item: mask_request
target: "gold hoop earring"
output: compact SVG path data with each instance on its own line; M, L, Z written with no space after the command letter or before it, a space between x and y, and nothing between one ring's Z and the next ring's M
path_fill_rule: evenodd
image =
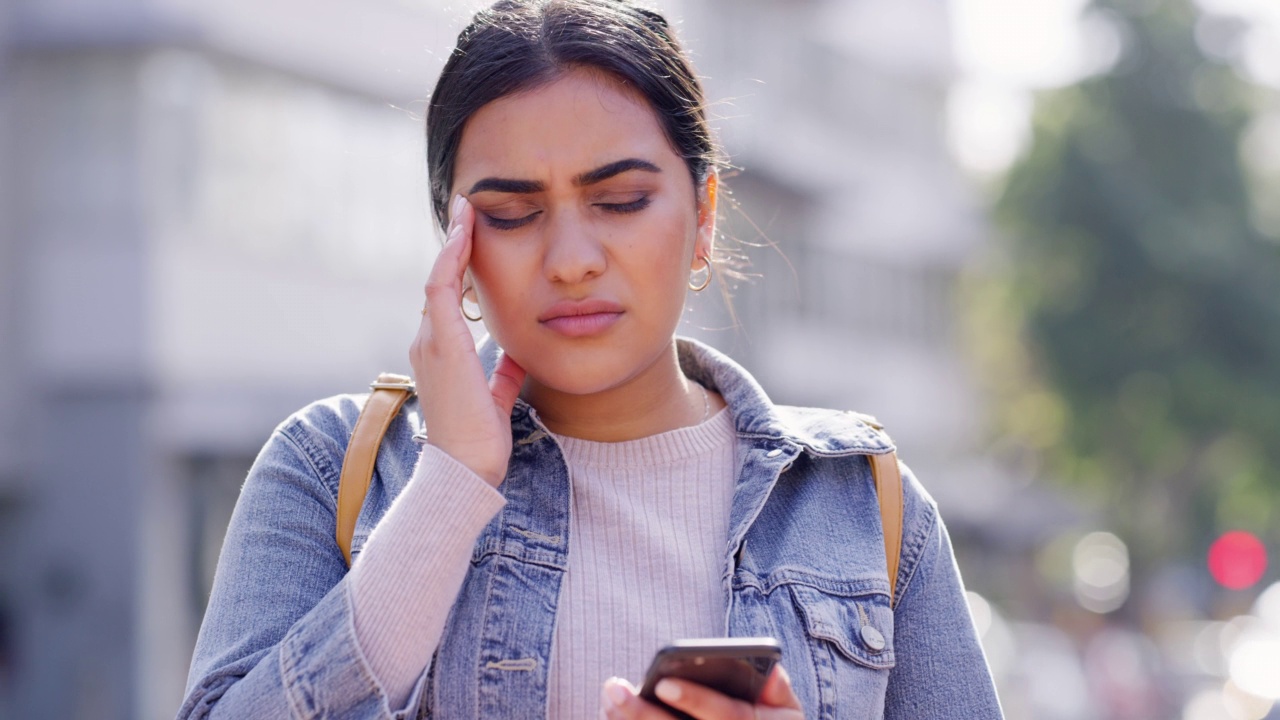
M708 287L711 282L713 273L713 267L708 258L699 255L698 259L702 260L705 266L706 277L699 283L695 285L693 280L691 279L688 284L689 289L695 292L699 292ZM698 270L693 273L702 272L702 270Z
M468 320L474 322L480 322L483 318L482 313L478 311L474 317L468 313L465 303L465 294L472 289L467 287L464 291L459 303L461 314Z

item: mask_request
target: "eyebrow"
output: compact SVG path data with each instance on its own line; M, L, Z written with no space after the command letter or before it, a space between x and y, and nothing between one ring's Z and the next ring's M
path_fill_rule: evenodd
M607 164L601 167L581 174L574 179L574 184L580 186L588 186L608 179L628 171L637 170L652 173L661 173L661 169L651 162L637 158L629 158Z
M662 173L661 169L651 162L637 158L628 158L607 164L595 169L580 174L573 179L574 184L581 187L598 183L626 172L635 170L652 173ZM547 187L540 181L488 177L478 181L470 188L468 195L485 191L520 194L530 194L544 191Z

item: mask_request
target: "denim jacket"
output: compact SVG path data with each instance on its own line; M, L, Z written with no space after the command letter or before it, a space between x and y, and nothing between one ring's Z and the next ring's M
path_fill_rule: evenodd
M282 423L258 455L231 519L178 718L531 718L545 715L556 609L568 548L570 489L569 472L556 443L528 404L518 401L512 415L513 451L501 491L508 502L475 542L470 569L449 617L435 656L403 709L391 709L355 638L344 559L334 539L338 482L345 446L366 396L341 396L313 404ZM866 455L892 451L888 437L854 413L773 405L747 371L711 348L680 338L679 359L687 376L719 392L727 402L737 431L737 481L725 545L722 581L727 603L723 632L729 636L775 636L783 645L783 662L808 718L1000 718L1002 712L972 623L948 535L932 499L904 467L905 508L900 567L891 604L877 497ZM411 437L423 424L416 401L410 400L387 432L352 543L354 555L411 476L419 451ZM490 373L498 350L488 342L480 353Z

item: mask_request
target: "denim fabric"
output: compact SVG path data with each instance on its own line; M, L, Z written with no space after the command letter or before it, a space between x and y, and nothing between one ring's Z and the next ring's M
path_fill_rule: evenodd
M281 424L252 467L229 527L178 718L524 718L544 716L556 609L568 546L570 496L569 473L556 443L528 404L518 401L512 415L513 453L501 491L508 503L476 541L471 565L435 655L404 710L391 709L355 639L344 561L334 539L337 485L345 446L365 396L343 396L315 403ZM1000 718L999 703L970 618L948 535L932 499L904 467L905 517L895 608L891 607L878 505L867 455L892 451L890 439L852 413L774 406L748 373L719 352L682 338L678 350L685 374L724 395L737 428L737 482L724 554L725 634L734 636L773 635L784 645L783 661L808 718ZM388 430L353 541L354 554L411 476L419 451L410 436L422 425L417 405L412 399ZM488 342L480 355L490 373L498 350Z

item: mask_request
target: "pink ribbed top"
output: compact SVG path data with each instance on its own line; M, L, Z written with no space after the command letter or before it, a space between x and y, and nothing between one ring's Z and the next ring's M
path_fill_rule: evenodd
M569 467L572 493L567 569L559 600L551 665L548 718L597 718L602 681L615 674L638 683L654 651L673 638L723 635L726 595L721 581L735 473L735 436L731 415L724 409L702 424L621 443L600 443L556 435ZM462 584L477 536L505 502L501 495L445 453L427 445L412 479L371 535L348 577L357 638L373 673L387 693L391 711L402 708L440 641L444 620Z
M724 635L726 596L722 583L730 506L733 494L735 433L730 414L723 410L702 424L621 443L599 443L557 436L570 469L573 496L569 538L568 567L558 607L551 673L548 718L598 718L601 685L610 676L624 677L639 685L653 653L673 639Z

